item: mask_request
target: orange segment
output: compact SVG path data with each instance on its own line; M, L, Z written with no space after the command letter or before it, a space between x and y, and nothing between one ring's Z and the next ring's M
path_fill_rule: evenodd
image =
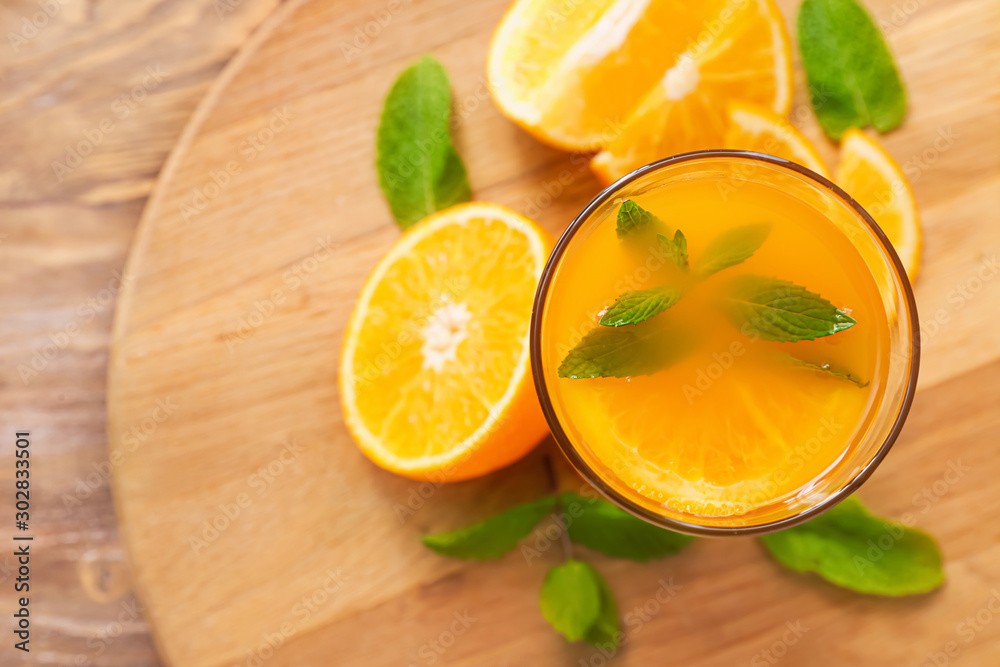
M915 279L919 269L923 237L916 199L912 189L900 166L878 142L863 131L853 128L843 134L841 146L841 159L837 169L835 181L865 209L879 225L897 252L911 282Z
M535 287L552 245L552 237L535 223L497 204L473 203L456 206L430 216L408 230L379 263L365 283L346 329L339 370L341 401L346 424L361 450L381 467L416 479L462 480L495 470L523 456L548 432L532 384L528 354L528 329Z
M815 468L802 464L803 446L816 436L817 424L803 415L839 415L859 408L863 399L854 386L832 378L817 378L804 392L801 371L773 368L749 355L739 363L759 365L752 382L744 371L726 371L703 393L691 390L687 397L669 397L674 402L665 404L665 397L654 389L657 379L649 377L630 378L635 387L649 386L651 390L634 393L618 391L610 381L595 394L594 410L617 442L589 442L595 453L619 478L628 480L633 490L661 503L667 496L678 504L670 509L718 515L746 512L760 502L808 482ZM688 360L678 368L678 377L693 378L713 358L706 352L703 358ZM649 424L662 424L664 412L671 414L669 429L651 429ZM689 509L680 507L687 503L696 503ZM718 410L719 404L727 406L723 413Z
M487 58L487 76L495 101L506 115L545 142L569 150L591 150L608 146L616 156L639 139L647 144L653 160L677 152L672 146L720 147L724 109L719 94L747 99L787 112L791 97L790 49L781 17L770 0L710 0L693 4L676 0L582 0L570 3L553 0L515 0L495 32ZM617 174L621 169L617 162L598 170ZM688 100L680 116L672 109L682 98ZM710 119L701 117L705 107L713 111ZM703 123L713 135L703 138ZM672 132L664 132L669 117ZM675 142L674 134L689 138Z
M830 174L818 151L805 135L786 118L767 108L743 102L730 102L728 109L728 128L724 144L726 148L755 151L791 160L829 179Z
M727 3L711 2L697 4L705 11L704 22L718 29L687 35L681 42L683 49L625 122L622 131L592 159L592 168L603 182L610 183L638 167L662 158L689 151L723 147L727 123L727 101L743 100L766 106L784 115L790 108L792 83L790 48L781 15L770 0L736 0Z

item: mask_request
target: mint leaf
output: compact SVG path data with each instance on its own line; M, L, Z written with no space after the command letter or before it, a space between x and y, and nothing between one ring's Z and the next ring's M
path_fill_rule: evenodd
M625 200L620 206L617 216L617 222L616 231L619 238L625 237L634 231L644 228L652 223L661 222L656 216L641 207L632 200Z
M386 97L377 133L377 155L376 164L381 188L399 225L405 229L435 211L469 200L471 194L465 168L452 143L449 130L449 121L451 97L447 74L438 61L430 56L425 56L399 76Z
M661 234L657 235L661 250L669 257L678 268L687 271L689 267L689 262L686 238L679 229L675 231L673 239Z
M869 382L860 380L857 376L849 372L833 368L830 364L815 364L798 358L791 355L786 355L788 362L794 366L805 370L814 371L830 377L849 382L860 388L868 386Z
M567 533L572 541L609 556L643 562L664 557L678 552L692 542L695 538L655 526L634 516L603 499L587 498L571 492L561 494L561 502L567 517Z
M629 291L622 294L615 301L606 311L599 321L599 325L615 327L643 322L666 310L676 304L683 294L679 288L663 286L645 290Z
M570 641L577 641L584 638L601 616L602 602L601 587L596 577L594 569L585 563L571 559L564 564L553 567L548 572L541 588L539 605L543 616L553 627Z
M546 497L539 500L523 504L461 529L444 533L426 535L422 537L422 542L428 547L440 554L451 557L463 559L487 559L500 557L515 547L518 541L528 535L541 519L553 511L555 504L555 498Z
M619 631L620 625L616 600L605 579L597 570L591 567L591 573L600 591L600 610L597 619L585 634L584 639L589 644L605 649L616 649L619 645Z
M859 592L878 595L897 596L929 592L944 582L941 554L934 538L924 532L887 521L872 515L859 500L852 496L818 517L802 525L759 538L779 562L795 571L816 573L833 584Z
M721 270L741 263L753 255L756 250L760 247L769 234L771 227L770 223L760 223L731 228L717 236L705 249L698 262L696 271L701 278L705 278Z
M804 0L798 14L798 42L810 89L812 105L826 134L837 141L848 127L863 128L870 124L883 133L900 126L906 111L906 95L896 66L880 31L864 8L854 0Z
M676 328L638 327L619 328L598 326L586 334L582 339L567 355L558 369L558 376L567 378L624 377L650 375L671 365L684 356L691 347L689 338Z
M834 334L854 326L856 321L825 299L805 288L784 280L754 275L742 275L733 280L730 287L731 291L727 313L731 322L746 335L765 340L786 342L802 340L809 340Z

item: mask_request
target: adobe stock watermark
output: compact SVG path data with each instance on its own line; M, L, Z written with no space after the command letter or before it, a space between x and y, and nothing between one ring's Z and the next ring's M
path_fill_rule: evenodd
M582 174L588 174L589 159L586 155L579 153L572 153L569 158L572 169L561 169L553 179L542 179L536 192L525 197L521 209L523 214L533 219L538 219L543 211L552 206Z
M307 279L319 269L321 265L330 259L339 245L329 235L323 238L317 238L311 254L295 263L281 274L283 287L273 289L265 298L254 301L250 310L239 317L233 330L225 334L223 339L230 353L234 353L239 345L253 337L257 330L274 315L277 310L287 301L289 294L298 290L306 283Z
M306 625L313 616L350 582L351 577L342 573L341 568L325 570L323 581L317 587L297 601L285 615L281 623L273 630L262 634L259 643L247 650L243 659L230 667L260 667L273 657L277 650L295 635L296 631Z
M712 352L713 361L706 366L697 370L693 384L685 383L682 387L682 392L689 405L693 405L696 399L702 396L711 389L715 382L721 378L747 351L747 347L741 340L733 340L725 350ZM750 340L759 340L755 337Z
M614 283L613 290L618 294L628 291L640 290L651 281L670 260L660 245L654 242L647 246L644 260ZM606 311L605 307L596 312L587 314L577 323L568 328L570 335L565 340L574 340L578 342L594 329L596 323ZM561 342L557 344L557 354L563 359L575 346Z
M73 667L90 667L101 663L96 660L104 655L115 641L137 624L142 626L135 633L145 632L145 625L142 619L143 609L135 598L120 604L119 612L114 620L109 622L98 631L90 635L87 639L86 644L88 652L77 655L72 663Z
M938 307L933 313L924 312L921 316L918 337L921 348L936 337L952 322L952 313L963 309L979 295L986 286L1000 271L1000 262L996 255L981 258L979 265L944 295L947 306ZM909 364L909 352L905 349L893 350L891 357L892 363Z
M66 146L63 161L52 161L51 167L58 183L60 183L84 162L104 140L106 136L114 132L121 122L127 119L147 97L149 93L157 88L168 75L157 66L147 66L140 81L126 92L113 100L110 105L111 116L105 116L95 127L81 131L81 139L75 144Z
M962 135L958 134L951 125L944 128L938 128L933 139L927 147L903 161L901 168L912 184L919 182L922 176L936 165L942 155L951 149ZM893 190L895 195L900 194L901 189L894 181Z
M650 622L659 614L664 607L671 603L684 587L674 582L672 576L668 579L659 578L658 582L659 586L656 590L648 599L626 611L621 616L625 629L616 631L615 642L597 643L594 651L589 657L579 659L579 667L604 667L611 664L611 660L623 650L643 629Z
M142 419L120 434L119 445L112 450L108 459L99 463L92 463L93 471L83 477L77 477L73 495L63 493L62 500L64 507L68 512L78 507L98 489L110 481L114 469L120 466L130 454L137 450L160 426L176 413L178 406L171 396L154 400L154 406Z
M712 361L696 371L693 383L687 381L682 387L682 392L689 405L693 405L695 401L711 390L715 383L725 375L749 350L749 346L763 339L761 333L763 329L769 325L768 318L758 315L741 325L740 332L745 338L746 342L740 339L734 339L725 349L714 351L712 355ZM775 288L775 294L780 297L792 293L788 287Z
M473 447L467 450L458 457L441 468L428 473L429 478L415 486L409 486L407 497L404 502L395 502L392 509L400 525L404 524L424 507L444 484L451 480L453 473L475 454L477 448ZM509 412L500 415L490 428L488 433L493 433L509 424L511 417Z
M35 0L40 9L28 15L22 16L18 22L16 31L9 31L7 35L11 48L15 54L19 54L21 47L34 38L61 12L64 6L68 4L71 0Z
M918 516L928 513L954 486L958 484L971 468L963 464L960 459L948 461L947 467L941 477L921 489L910 501L918 511L905 513L900 517L899 524L886 523L885 528L878 537L867 541L867 549L864 556L858 555L853 556L853 564L860 575L876 565L906 534L904 529L916 525Z
M1000 613L1000 590L993 588L990 592L990 596L980 608L956 624L954 630L956 639L947 641L938 651L929 652L924 667L946 667L961 655L964 647L972 643L994 620Z
M384 6L379 8L370 10L368 14L372 19L354 26L350 41L340 40L339 47L346 63L350 63L360 58L362 54L390 25L395 17L399 12L413 4L413 0L389 0Z
M197 556L214 544L258 499L266 495L271 484L289 468L307 448L294 439L284 443L279 455L247 477L245 484L253 494L247 491L240 492L229 502L219 503L217 512L211 517L204 520L196 533L189 534L188 541L193 553Z
M46 370L49 366L83 329L84 325L90 322L110 307L123 286L133 279L129 276L125 276L116 270L111 272L112 277L103 288L77 305L75 311L77 316L58 330L47 335L49 342L41 347L33 347L33 353L29 363L20 363L16 369L23 385L28 386L33 379Z
M800 442L788 453L783 466L772 474L755 481L747 488L745 505L731 505L710 500L699 501L681 498L668 498L664 506L681 514L728 515L739 515L766 501L770 500L780 495L794 476L813 460L821 450L844 430L845 424L831 416L821 417L814 435ZM638 460L623 457L619 455L609 464L612 470L619 478L626 478L634 472Z
M190 222L207 209L210 203L228 189L234 178L240 174L245 166L260 157L296 116L285 106L280 109L273 109L264 125L254 132L245 136L237 146L238 159L230 159L223 165L210 169L207 177L200 186L193 188L188 197L183 200L179 206L179 210L184 222Z
M796 106L791 111L788 119L782 119L775 136L766 139L760 152L773 155L781 146L783 141L794 141L797 128L808 121L814 113L827 104L831 96L829 88L821 84L815 84L809 86L810 102ZM716 188L722 202L726 202L746 184L755 181L761 174L774 170L771 166L757 161L747 160L734 163L730 166L731 177L717 182Z
M374 356L364 359L360 367L360 372L356 372L358 384L367 386L391 372L396 366L396 362L414 345L423 345L427 338L427 329L435 323L437 309L450 305L460 304L470 286L469 277L465 275L454 275L444 278L443 289L436 304L428 303L418 304L415 314L401 325L394 340L381 343L378 352ZM375 326L381 326L388 315L382 308L376 306L369 309L368 320Z
M460 612L453 612L453 619L446 628L435 637L430 639L421 645L416 651L419 660L409 662L407 667L428 667L437 663L449 649L453 647L459 638L465 634L478 620L467 609Z
M519 550L527 565L531 565L555 544L562 543L569 528L574 522L584 514L585 509L582 503L576 501L566 502L560 501L557 506L557 510L552 513L552 521L546 523L533 531L534 539L530 542L522 540L519 545ZM580 495L589 499L597 498L596 492L588 487L581 491Z
M213 7L220 22L224 21L228 15L234 12L243 4L243 0L213 0Z
M879 27L886 36L890 35L905 26L909 21L921 8L924 4L924 0L903 0L893 4L888 13L884 13L886 17L879 17L877 20Z
M936 164L942 155L953 147L960 135L950 126L946 128L940 128L929 146L905 160L901 166L909 181L914 184L918 182L922 176ZM887 209L897 207L900 200L909 197L907 185L902 179L893 179L887 189L881 190L875 195L877 201L868 205L867 211L877 222Z
M799 620L793 622L789 621L785 623L785 629L779 638L775 640L767 647L756 653L750 660L750 667L766 667L777 664L781 659L787 655L789 648L797 644L800 640L810 629Z
M967 472L971 471L971 467L964 465L960 459L948 461L946 470L943 475L932 483L923 487L912 499L912 503L917 509L920 514L926 514L962 479ZM904 524L913 523L908 514L902 520Z

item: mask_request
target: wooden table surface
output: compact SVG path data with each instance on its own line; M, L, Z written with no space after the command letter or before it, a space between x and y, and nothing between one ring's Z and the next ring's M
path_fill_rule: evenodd
M0 664L158 665L141 610L132 594L109 491L105 425L105 381L111 317L129 242L154 181L192 111L224 64L278 4L273 0L190 0L162 3L139 0L114 4L67 0L47 18L33 1L17 0L0 9L0 25L8 43L0 45L0 131L6 151L0 167L0 307L0 439L3 482L10 481L14 430L31 429L35 460L32 654L15 654L6 640L0 648ZM995 517L1000 495L988 474L998 418L1000 335L996 333L999 282L968 284L999 248L996 229L1000 200L997 69L1000 59L997 30L985 44L983 25L997 26L1000 7L995 0L914 0L871 3L901 61L904 74L939 82L940 89L911 87L911 100L927 131L888 147L912 167L928 227L928 265L916 291L925 323L943 311L942 321L928 334L921 388L902 446L891 458L901 469L924 456L941 459L919 479L900 479L882 471L873 479L879 511L896 516L926 506L919 522L943 538L951 581L982 596L946 597L947 631L987 603L997 568L999 525L965 520L963 516ZM986 626L951 664L988 664L1000 649L1000 627ZM850 626L852 611L865 612L868 603L822 589L815 593L838 604L842 614L824 621ZM13 608L11 556L0 556L0 612ZM973 467L959 486L935 492L949 465L957 460ZM732 645L738 638L720 615L720 643ZM798 584L769 571L776 578L772 598ZM719 661L744 662L752 656L722 648ZM759 627L749 642L765 649L774 639ZM689 558L675 576L696 575L700 570L697 558ZM448 593L462 581L442 580L425 593ZM701 590L729 604L740 591ZM629 600L645 601L649 590L620 591ZM486 187L499 200L509 194L501 183ZM757 562L744 568L749 580L765 569ZM966 66L932 74L941 62ZM490 664L503 664L499 648ZM955 457L941 451L954 442ZM970 298L954 296L964 287Z
M279 3L275 0L55 0L52 15L39 15L40 5L32 0L10 0L0 6L0 146L0 313L0 448L5 489L12 474L13 431L31 428L35 453L33 634L30 655L12 650L5 621L0 664L143 666L160 664L131 591L106 473L105 387L112 316L122 270L136 224L159 171L198 102L227 61ZM0 608L5 619L13 609L12 556L5 545L0 561ZM67 150L82 143L97 145L66 173L52 163L67 163ZM2 503L4 518L10 516L6 491Z

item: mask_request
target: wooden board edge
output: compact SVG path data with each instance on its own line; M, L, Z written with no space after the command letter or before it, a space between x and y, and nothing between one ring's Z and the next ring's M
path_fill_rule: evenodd
M284 25L295 12L311 0L287 0L268 16L224 66L196 107L164 163L141 215L126 257L121 288L114 309L106 381L106 424L107 454L112 455L112 434L118 432L119 426L113 401L118 383L116 371L119 352L119 344L129 333L129 317L135 290L135 274L150 242L155 220L159 216L170 182L198 133L235 77L239 74L278 28ZM135 576L135 560L120 502L118 478L113 469L110 484L113 505L122 545L132 576L132 589L143 609L158 657L167 665L177 665L149 613L148 596L140 579Z

